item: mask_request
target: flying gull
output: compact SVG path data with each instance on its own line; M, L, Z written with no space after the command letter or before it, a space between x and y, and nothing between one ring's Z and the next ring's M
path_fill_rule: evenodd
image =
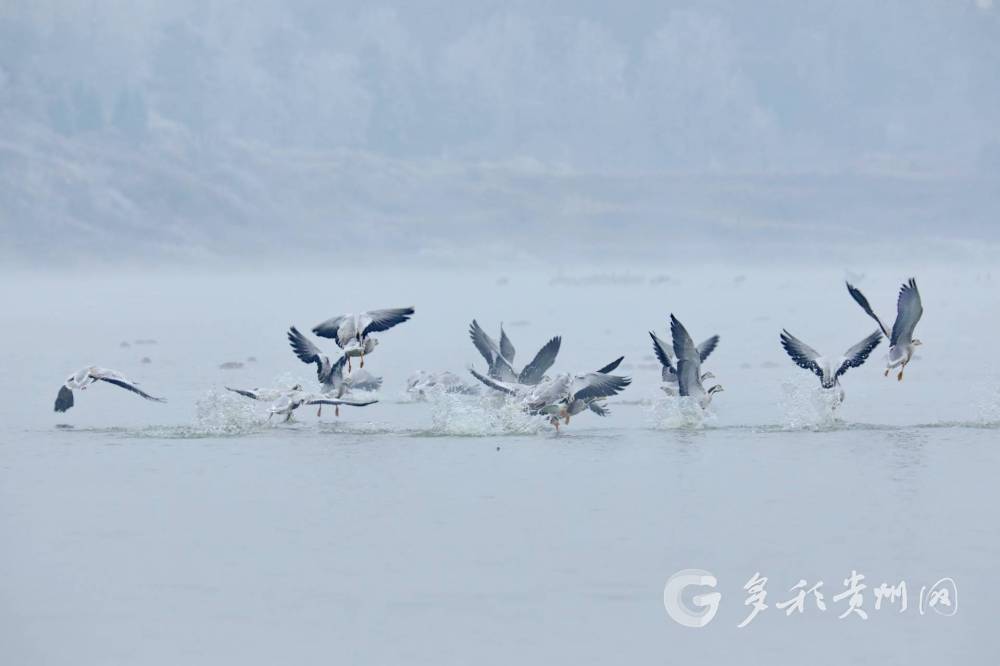
M862 366L875 348L881 343L882 332L877 330L844 352L843 356L835 360L821 356L818 352L791 334L787 330L783 330L780 337L782 346L793 361L801 368L809 370L818 376L824 389L838 389L838 404L844 401L844 391L840 384L840 378L848 369Z
M304 392L299 384L288 390L261 389L245 390L225 387L229 390L254 400L270 402L268 421L276 414L284 415L286 423L290 421L295 410L305 405L315 405L320 407L324 405L332 405L336 407L347 406L364 407L379 401L373 399L365 400L356 400L344 398L336 398L316 393Z
M364 368L364 356L373 352L377 342L370 334L385 331L408 320L416 310L412 307L368 311L360 314L347 314L336 316L321 323L313 328L313 333L322 337L331 338L343 349L348 358L348 369L350 370L350 357L361 356L360 366Z
M292 325L287 334L288 340L295 355L305 364L316 364L317 378L321 385L321 390L324 395L338 399L343 397L349 392L349 388L344 379L343 370L348 358L346 354L342 355L334 362L311 341ZM322 404L317 409L317 416L321 416ZM335 415L339 417L339 405L335 410Z
M921 298L914 279L911 278L901 286L897 301L897 316L891 330L884 324L874 312L865 296L853 285L846 283L849 293L865 312L877 322L882 332L890 341L890 345L885 376L894 368L899 367L897 380L902 381L905 368L912 358L916 347L922 344L920 340L913 337L914 330L923 313Z
M529 385L537 385L543 380L547 371L554 363L561 347L561 336L552 337L538 352L533 359L519 372L514 369L513 364L515 349L501 326L501 336L499 344L484 331L475 319L469 329L470 337L476 347L487 362L489 376L502 382Z
M661 374L662 385L661 389L669 395L678 395L678 378L676 364L669 346L652 331L648 332L652 340L654 352L662 367ZM705 362L716 347L720 339L718 335L714 335L697 345L701 363ZM701 375L701 380L714 379L714 375L710 372L706 372Z
M702 355L685 328L672 313L670 316L673 352L676 358L676 369L678 392L679 396L688 396L694 398L702 409L706 409L714 394L723 391L722 385L715 385L706 390L703 385L703 378L701 372Z
M159 402L167 402L164 398L155 397L148 394L139 388L137 383L124 377L121 373L113 370L91 366L82 369L69 377L59 391L54 406L55 412L65 412L74 405L74 399L73 390L85 390L92 384L101 381L114 385L132 392L148 400Z
M491 388L521 400L529 413L547 415L558 432L560 417L568 425L571 417L588 409L601 416L606 416L610 413L601 400L619 393L631 383L631 379L609 374L621 363L623 356L594 372L574 375L562 374L533 386L506 383L483 375L473 370L469 370L478 380Z

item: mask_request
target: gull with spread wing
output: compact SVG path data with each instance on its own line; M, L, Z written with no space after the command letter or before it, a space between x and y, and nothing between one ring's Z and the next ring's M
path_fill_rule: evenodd
M654 352L662 367L661 374L662 383L661 388L665 393L672 396L678 394L678 378L676 364L669 346L652 331L648 332L652 340ZM702 364L715 349L720 339L719 335L714 335L700 343L697 347ZM701 375L702 381L716 378L711 372L706 372Z
M673 352L676 358L677 393L681 396L693 398L702 409L706 409L710 403L714 394L724 390L721 385L715 385L706 390L703 385L703 376L701 372L702 355L685 328L672 313L670 316Z
M507 383L487 377L470 368L472 375L489 387L521 400L529 413L547 415L551 424L558 430L560 417L569 425L570 417L588 409L601 416L607 416L610 412L601 401L620 392L631 383L631 379L609 374L619 366L624 357L620 357L595 372L575 375L561 374L532 386Z
M882 332L877 330L847 350L840 358L834 359L823 357L815 350L791 334L787 330L783 330L780 337L781 344L791 359L800 367L816 374L819 378L823 389L837 389L837 404L842 403L844 399L844 391L840 384L840 378L848 369L862 366L875 348L881 343Z
M93 366L88 366L71 375L60 389L54 404L54 412L65 412L74 406L74 390L85 390L91 385L99 381L120 387L148 400L158 402L167 402L164 398L155 397L138 388L138 383L127 378L117 371Z
M561 336L552 337L538 352L533 359L519 372L514 369L513 362L515 351L513 346L501 327L501 336L499 344L484 331L475 319L470 326L469 333L473 343L487 362L489 377L502 382L529 385L537 385L544 379L545 374L554 363L561 347Z
M360 356L360 366L364 368L364 356L372 353L378 342L371 334L386 331L395 326L408 320L415 312L414 307L404 307L369 311L359 314L350 314L338 315L319 324L313 328L313 333L322 337L333 338L348 358L348 370L351 370L350 358Z
M887 365L884 375L888 376L893 368L899 367L897 380L902 381L905 367L911 360L917 346L922 344L920 340L913 337L913 332L923 313L921 298L914 278L910 279L902 285L897 300L897 315L891 330L880 320L861 291L849 283L845 283L849 293L865 312L876 321L882 332L890 341Z

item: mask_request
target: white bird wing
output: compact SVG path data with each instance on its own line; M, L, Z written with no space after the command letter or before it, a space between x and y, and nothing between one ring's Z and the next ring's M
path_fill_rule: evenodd
M517 385L512 384L487 377L470 368L470 372L474 377L487 386L497 391L513 396L517 396L522 394L523 389Z
M288 392L275 389L253 389L249 390L233 388L226 386L226 390L233 392L253 400L272 402L278 399Z
M697 395L704 392L701 382L700 372L701 356L691 337L685 328L675 316L671 313L671 329L673 349L677 362L678 393L682 396Z
M697 347L701 362L704 362L716 348L720 339L719 335L714 335L700 343Z
M410 307L375 310L364 313L361 318L362 326L362 338L372 333L387 331L389 329L408 320L415 312L415 307Z
M553 379L536 385L527 398L528 406L534 409L539 409L545 406L555 404L564 400L570 395L570 387L572 378L568 375L560 375Z
M475 319L470 324L469 332L470 338L477 349L484 358L489 366L492 366L496 357L501 355L499 347L496 342L485 332Z
M499 350L501 355L506 359L508 363L513 364L515 357L516 351L510 339L506 334L501 322L500 331L500 335Z
M824 373L822 365L820 363L821 356L818 352L795 337L786 330L783 330L780 337L782 345L788 355L799 367L809 370L818 376L822 380L824 380Z
M548 341L536 354L530 363L524 367L518 377L518 381L523 384L534 385L540 382L548 370L553 364L559 352L561 344L561 336L555 336Z
M618 394L631 383L631 378L595 372L577 376L570 385L569 392L574 399L584 400L608 397Z
M662 367L661 376L663 382L677 382L677 376L676 368L669 348L654 332L650 331L649 334L653 342L653 346L654 352Z
M882 331L876 330L864 339L850 348L844 353L844 357L840 363L835 376L838 377L844 374L848 369L862 366L872 352L880 343L882 338Z
M317 346L292 325L287 335L291 347L296 356L302 361L307 364L315 363L317 368L317 377L320 382L339 385L342 380L342 372L347 356L341 356L336 363L331 363L329 357L320 350Z
M891 345L908 344L912 341L913 332L923 313L921 298L914 279L910 278L907 283L902 284L897 301L897 316L894 323L890 339Z
M134 393L148 400L159 402L166 402L165 398L156 397L149 394L138 388L137 383L128 379L117 371L99 368L94 368L90 373L95 379L109 383Z
M353 315L347 314L343 314L329 319L315 326L312 330L313 333L321 337L334 339L338 345L342 348L354 337L353 324Z

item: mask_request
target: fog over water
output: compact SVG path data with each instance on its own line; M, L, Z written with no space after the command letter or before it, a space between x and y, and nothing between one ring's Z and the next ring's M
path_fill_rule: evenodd
M559 2L364 4L333 2L0 1L0 458L0 664L547 663L994 663L1000 651L995 614L1000 364L990 350L1000 314L1000 9L992 0L886 2ZM383 334L364 367L384 381L365 408L302 408L287 425L227 388L318 387L315 370L292 355L286 337L339 313L410 305L415 317ZM620 356L631 385L608 401L609 417L580 413L560 431L475 382L468 369L486 370L467 333L474 317L493 336L503 323L522 365L553 335L563 340L551 373L591 371ZM849 279L891 323L901 282L915 276L924 304L916 356L902 381L883 376L888 342L841 378L847 399L837 409L814 375L793 364L778 342L784 328L825 354L837 355L876 329L843 287ZM707 410L664 394L648 331L667 339L671 312L699 339L722 337L705 366L723 387ZM682 627L664 609L664 585L673 573L695 567L715 574L722 597L717 617L701 630ZM53 413L55 395L69 374L90 363L118 370L167 403L148 402L104 382L76 393L72 411ZM453 373L479 394L407 394L407 378L419 371ZM802 614L779 609L799 581L823 582L825 612L809 596ZM766 608L747 626L746 584L756 572L768 578ZM864 575L864 621L838 596L854 569ZM909 602L874 608L876 587L906 582ZM927 590L946 577L954 581L954 605L930 608Z

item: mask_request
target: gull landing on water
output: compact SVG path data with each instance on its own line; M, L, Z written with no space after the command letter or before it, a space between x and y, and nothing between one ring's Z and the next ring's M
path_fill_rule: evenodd
M545 374L554 363L561 347L561 336L555 336L539 349L534 358L519 372L514 369L513 362L516 353L514 347L501 326L501 334L499 344L484 331L476 320L472 320L469 331L470 337L477 349L488 363L488 376L501 382L521 384L530 386L539 384L545 378Z
M662 383L661 388L667 395L678 395L678 378L676 366L669 347L651 330L649 334L652 340L654 352L662 367L661 374ZM702 363L709 357L716 347L720 339L718 335L713 335L697 346L699 356ZM711 372L706 372L700 375L702 381L716 378Z
M350 391L343 377L343 368L349 357L345 353L336 362L332 362L320 349L292 325L287 335L294 354L303 362L307 364L316 364L317 378L322 387L322 393L327 396L338 399ZM322 405L319 405L317 413L317 417L321 416ZM339 417L339 405L335 409L335 415Z
M701 372L702 352L695 344L685 328L672 313L670 317L673 350L677 361L676 365L677 387L679 396L686 396L694 398L702 409L706 409L710 403L714 394L724 390L721 385L715 385L706 390L703 385L704 377ZM712 344L708 352L715 348L715 344Z
M920 340L913 337L914 330L923 313L921 298L914 279L911 278L901 286L897 301L897 314L896 319L890 331L874 312L865 296L853 285L846 283L849 293L865 312L876 321L883 334L890 340L890 345L885 376L894 368L899 367L897 380L902 381L905 368L912 358L916 347L922 344Z
M823 357L815 350L790 334L787 330L783 330L780 337L782 345L789 356L799 367L809 370L818 376L824 389L837 389L838 404L844 401L844 391L840 384L840 378L848 369L862 366L875 348L881 343L882 332L877 330L847 350L842 357L831 364L831 360Z
M360 314L347 314L336 316L321 323L313 328L313 333L322 337L334 339L339 347L343 349L348 359L348 370L351 371L350 358L360 356L360 366L364 368L364 356L373 352L378 340L368 337L373 333L382 332L408 320L416 311L412 307L368 311Z
M533 414L545 414L558 433L560 417L568 425L571 417L588 409L600 416L607 416L610 412L600 400L618 394L631 383L631 379L609 374L621 364L622 356L595 372L576 375L562 374L533 386L506 383L482 375L470 368L472 375L491 388L522 400L525 410Z
M287 390L277 389L261 389L245 390L226 387L228 390L254 400L272 403L268 410L268 422L275 414L284 415L286 423L291 421L293 412L304 405L322 405L345 406L364 407L379 401L373 399L364 400L340 399L321 394L304 392L301 385L298 384Z
M123 388L148 400L158 402L167 402L164 398L155 397L146 393L139 388L137 383L128 379L117 371L91 366L82 369L69 377L59 391L54 406L55 412L65 412L74 405L74 399L73 390L85 390L92 384L101 381Z

